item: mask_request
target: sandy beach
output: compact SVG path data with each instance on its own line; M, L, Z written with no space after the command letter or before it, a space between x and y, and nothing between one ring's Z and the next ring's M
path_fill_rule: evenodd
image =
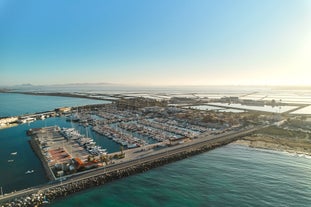
M299 140L299 141L295 139L283 138L270 137L261 135L252 135L254 136L250 136L244 137L232 143L242 145L254 148L266 149L280 151L285 151L290 153L303 154L310 156L311 154L311 141L309 140Z

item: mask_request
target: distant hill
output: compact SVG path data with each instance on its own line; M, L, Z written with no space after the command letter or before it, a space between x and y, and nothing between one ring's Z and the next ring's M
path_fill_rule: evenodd
M15 85L15 87L31 87L35 86L29 83L25 83L27 84L23 84Z
M88 86L103 85L116 85L115 83L111 83L104 82L100 83L75 83L59 84L54 84L51 86Z

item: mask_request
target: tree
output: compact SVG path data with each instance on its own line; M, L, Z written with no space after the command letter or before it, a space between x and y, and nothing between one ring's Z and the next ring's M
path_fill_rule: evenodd
M94 160L94 156L93 155L89 155L88 158L88 162L90 162Z
M101 154L100 158L101 162L105 162L106 165L108 165L108 161L109 161L108 155L104 154Z

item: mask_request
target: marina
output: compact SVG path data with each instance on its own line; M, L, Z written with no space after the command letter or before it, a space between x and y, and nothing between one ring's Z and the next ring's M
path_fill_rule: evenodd
M74 174L95 168L100 168L109 164L118 162L123 159L125 155L123 150L128 150L139 148L144 150L159 147L181 144L197 138L203 133L212 135L225 133L227 131L236 130L242 127L236 120L233 122L228 119L226 123L215 123L203 121L198 122L197 118L203 115L197 110L196 121L183 117L194 113L192 110L172 107L163 107L153 106L135 108L128 110L124 110L123 107L130 107L122 102L122 104L118 103L92 106L67 109L56 109L54 113L60 112L60 110L66 110L65 114L58 117L52 117L52 119L65 119L67 127L62 127L55 125L45 127L31 128L27 131L27 135L31 137L29 142L44 166L45 172L50 180L56 180L63 179ZM112 152L107 146L100 144L102 138L93 139L88 135L105 137L121 147L116 151ZM136 105L140 101L158 104L152 100L138 98ZM127 154L127 160L136 154ZM217 120L224 117L218 117L216 116L210 119ZM40 119L41 122L45 122L50 119ZM130 99L129 104L134 103ZM17 152L10 152L16 155ZM73 125L77 127L68 127Z
M36 1L0 0L0 167L0 207L223 207L311 207L311 5L311 0L249 0L141 1Z
M131 99L127 105L123 103L118 106L111 104L75 108L59 116L54 116L43 118L39 116L34 122L18 125L18 128L23 128L31 137L35 135L38 142L31 145L39 158L41 153L40 161L43 166L47 164L43 171L30 165L23 169L21 173L30 178L34 176L46 176L50 170L52 176L47 176L52 180L56 182L62 182L65 180L70 180L72 176L82 173L86 173L93 170L101 170L119 163L128 162L135 158L140 158L147 154L152 154L157 152L162 149L166 153L175 146L187 145L200 138L203 132L206 136L221 136L227 133L243 130L254 118L251 113L245 112L241 114L229 113L223 112L219 113L211 111L207 112L199 110L173 106L163 107L154 106L144 107L138 107L132 104ZM22 161L20 154L27 154L14 146L14 148L9 148L6 153L14 159L7 158L6 162L11 159L13 161L6 166L14 166ZM274 123L279 118L271 114L266 114L258 118L259 123ZM109 144L113 144L115 150L111 151ZM124 110L124 107L132 108ZM71 119L72 115L76 119ZM8 188L3 188L7 192ZM120 146L124 147L122 150Z
M133 157L117 163L113 163L103 168L99 168L93 171L88 171L78 176L58 180L62 183L54 183L43 186L38 186L37 188L27 189L23 191L20 191L10 195L7 194L0 198L0 202L2 202L14 199L13 203L18 202L23 202L23 196L37 198L32 200L29 204L21 204L24 205L41 205L45 197L50 201L91 187L100 185L110 181L148 170L171 162L186 158L186 157L207 151L216 147L225 145L242 136L248 135L259 128L253 128L242 131L234 131L225 134L212 137L209 139L203 136L192 142L183 143L182 145L174 145L167 150L166 148L157 150L153 150L153 154L147 151L139 151L143 154L137 154L137 151L132 154L137 156ZM11 202L8 202L4 205L9 206ZM38 196L39 192L41 192L42 196ZM140 159L136 159L138 155ZM33 172L29 170L30 174Z
M93 161L89 159L91 155L98 156L105 155L107 154L106 149L103 149L99 146L97 146L93 139L82 135L77 131L73 128L61 128L53 126L54 127L47 127L34 129L30 129L27 133L32 136L31 144L32 144L34 149L39 149L34 151L40 154L38 156L43 158L42 161L48 167L47 172L54 179L70 174L79 170L85 166L91 167L89 166L95 167L101 164L96 161L97 159L93 158Z

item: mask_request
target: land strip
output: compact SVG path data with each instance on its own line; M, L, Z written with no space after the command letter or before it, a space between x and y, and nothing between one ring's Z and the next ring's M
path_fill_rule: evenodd
M13 91L0 91L2 93L10 93L23 94L28 95L45 96L54 96L63 97L80 98L90 99L99 100L104 100L109 101L116 100L112 98L110 99L106 97L107 98L96 97L84 94L67 93L65 92L31 92Z
M238 144L256 148L266 149L280 151L285 151L291 153L311 155L311 135L310 131L304 130L298 130L286 129L279 127L271 126L264 129L258 131L250 136L246 136L236 141L235 143Z
M136 173L143 172L156 167L197 154L225 145L242 137L250 134L263 127L256 127L239 131L234 131L219 135L207 135L203 134L198 138L190 142L157 150L152 153L146 153L146 155L141 155L135 159L116 163L105 167L87 171L78 175L74 175L68 178L64 181L61 180L56 183L52 183L27 189L9 194L7 194L0 198L0 203L4 206L13 206L18 203L22 206L28 206L41 205L45 199L52 200L63 197L72 193L86 189L90 187L100 185L110 181L131 175ZM25 196L30 198L25 201Z

